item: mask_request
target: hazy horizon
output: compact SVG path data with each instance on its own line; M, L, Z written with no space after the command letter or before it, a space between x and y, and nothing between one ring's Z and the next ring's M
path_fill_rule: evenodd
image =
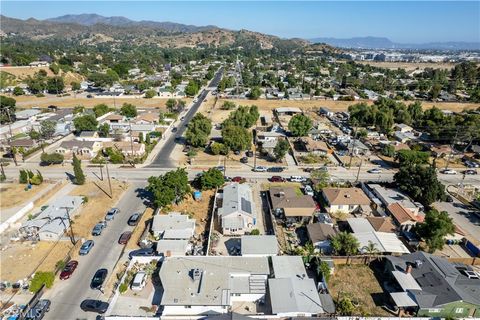
M331 2L292 2L288 1L238 2L228 2L180 1L176 2L156 1L134 2L122 1L1 1L1 13L9 17L23 19L33 18L41 20L71 14L96 14L107 17L120 16L136 21L147 20L162 22L172 22L200 26L211 25L234 30L245 29L274 35L284 38L301 38L305 39L325 38L383 37L398 43L459 42L480 42L480 2L475 1L459 2L436 1L418 2L370 1L350 2L345 1Z

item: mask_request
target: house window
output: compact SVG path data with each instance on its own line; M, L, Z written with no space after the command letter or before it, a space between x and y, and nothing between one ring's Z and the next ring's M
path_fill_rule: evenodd
M464 308L455 308L455 313L463 313L464 312Z
M349 205L349 210L353 210L355 207L354 205Z
M343 205L339 205L338 208L340 210L344 209L343 208Z

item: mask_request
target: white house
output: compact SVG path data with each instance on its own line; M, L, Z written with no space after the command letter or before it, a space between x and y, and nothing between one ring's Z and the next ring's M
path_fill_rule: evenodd
M256 212L251 187L247 184L232 183L223 188L223 193L218 196L222 198L222 206L218 210L218 215L223 232L224 235L242 235L254 229L256 222Z
M190 239L194 235L195 227L195 219L190 219L187 215L183 215L178 212L172 212L166 215L160 214L154 215L151 229L154 236L159 238L166 239Z
M270 273L268 259L263 257L218 256L188 256L184 257L166 257L159 272L160 279L164 290L161 301L163 309L162 316L187 316L200 315L205 316L228 313L233 303L252 302L265 298L267 277Z
M370 200L367 196L362 189L356 188L324 188L322 191L322 195L326 202L326 210L330 213L334 212L351 213L357 211L362 211L365 213L370 213Z

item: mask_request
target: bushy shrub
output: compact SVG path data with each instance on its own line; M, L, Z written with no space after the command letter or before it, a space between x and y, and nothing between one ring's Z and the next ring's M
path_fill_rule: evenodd
M55 276L53 272L42 272L40 271L36 273L34 277L31 281L29 288L29 290L33 293L37 292L45 283L46 288L51 288L53 284Z

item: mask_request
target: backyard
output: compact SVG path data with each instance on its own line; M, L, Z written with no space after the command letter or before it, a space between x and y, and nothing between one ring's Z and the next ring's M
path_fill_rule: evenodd
M328 286L331 296L337 304L338 300L344 298L350 298L356 307L352 314L362 316L392 316L388 312L381 308L385 298L383 291L373 271L369 266L362 264L357 264L353 265L337 265L335 268L335 274L331 276L328 282Z

